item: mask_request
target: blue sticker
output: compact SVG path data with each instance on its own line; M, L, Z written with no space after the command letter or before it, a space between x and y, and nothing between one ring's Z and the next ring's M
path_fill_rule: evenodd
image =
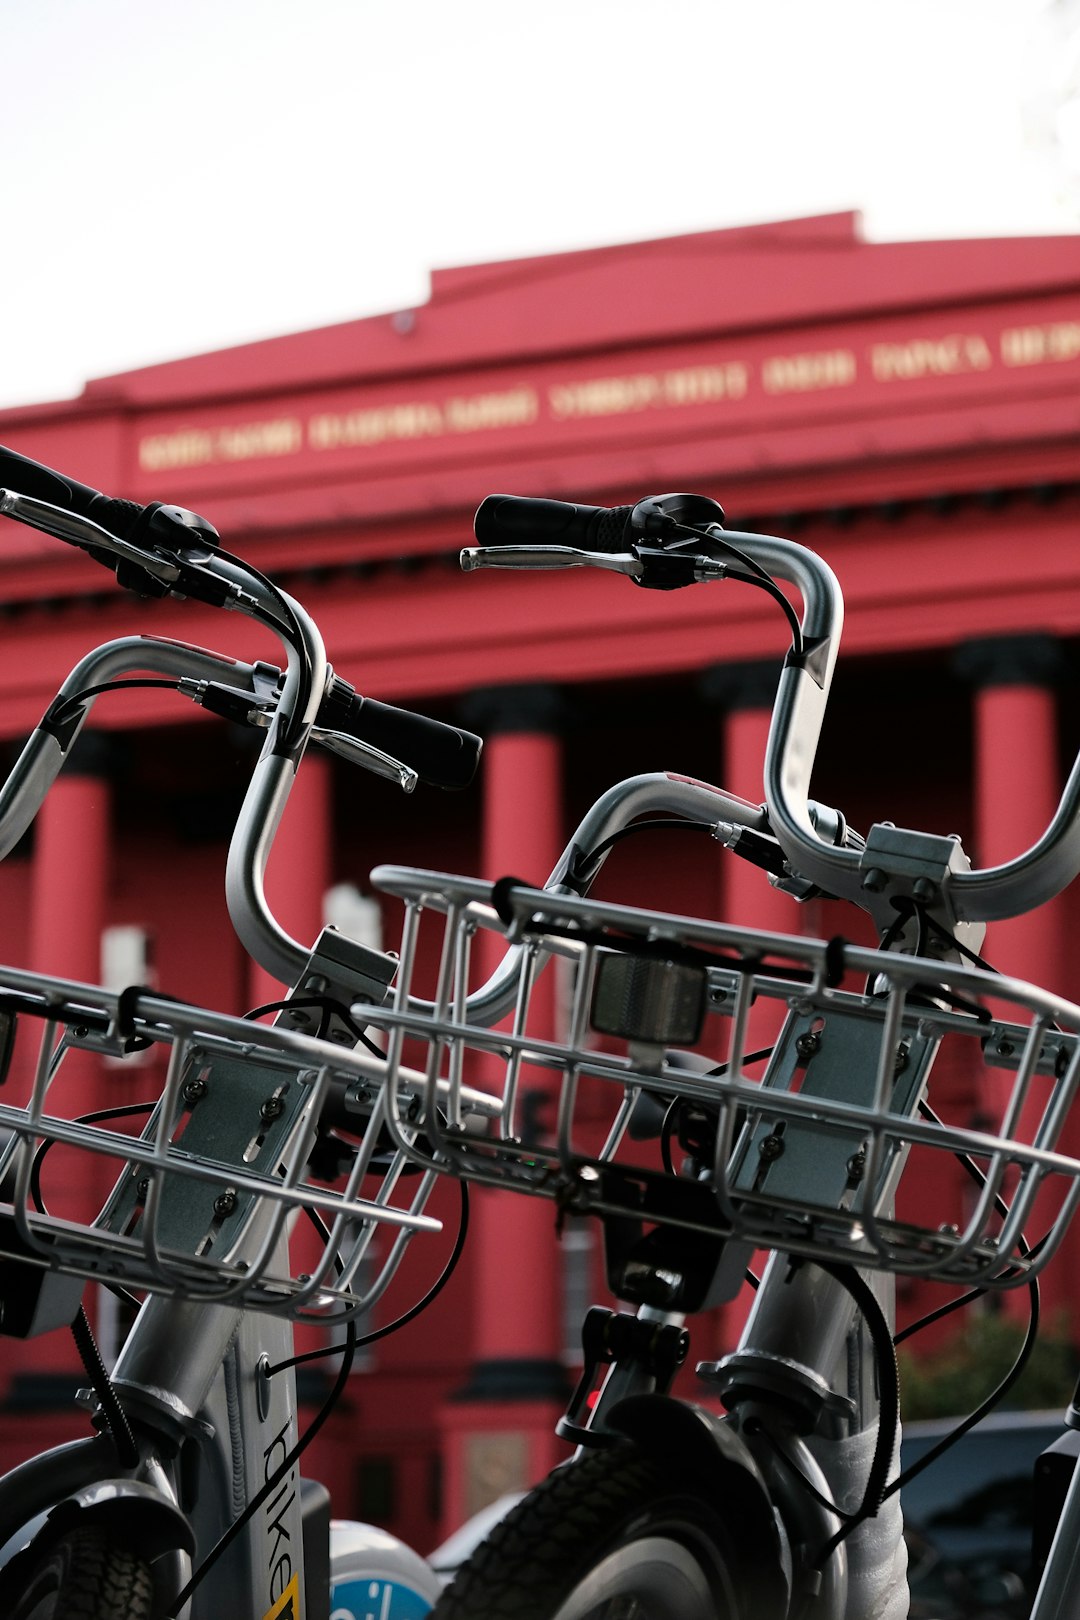
M432 1605L428 1599L410 1587L397 1582L378 1579L349 1580L335 1584L331 1592L331 1620L422 1620L431 1613Z

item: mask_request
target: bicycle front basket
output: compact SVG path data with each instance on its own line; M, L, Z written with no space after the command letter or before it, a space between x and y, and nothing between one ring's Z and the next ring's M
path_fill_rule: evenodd
M256 1024L144 992L117 993L3 967L0 971L0 1035L6 1039L6 1075L0 1101L0 1244L9 1259L78 1277L124 1282L125 1286L307 1317L348 1316L367 1310L384 1291L414 1236L440 1232L442 1223L425 1209L438 1177L414 1164L415 1124L396 1126L408 1152L395 1146L386 1130L386 1065L373 1053L347 1049L282 1028ZM348 1135L337 1162L328 1168L310 1158L330 1092L348 1098ZM311 1221L311 1237L289 1244L296 1216ZM411 1109L399 1074L398 1104L403 1120Z
M1058 1145L1080 1073L1080 1009L1022 983L966 966L727 926L680 916L410 869L382 867L372 880L405 904L396 1002L380 1018L387 1032L391 1127L401 1147L428 1168L555 1201L561 1211L702 1233L746 1245L950 1281L1009 1288L1034 1276L1058 1245L1080 1195L1080 1163ZM516 1002L502 1025L489 1029L475 1018L477 938L487 932L512 945L519 954ZM496 1094L502 1105L481 1128L456 1104L466 1083ZM407 1138L417 1070L425 1076L426 1153Z

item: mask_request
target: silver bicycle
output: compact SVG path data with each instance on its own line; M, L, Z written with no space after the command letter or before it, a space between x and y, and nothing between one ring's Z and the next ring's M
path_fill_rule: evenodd
M116 685L167 684L210 711L266 732L228 851L226 886L231 918L253 958L291 989L272 1025L231 1017L134 986L120 993L0 966L0 1331L23 1338L71 1324L88 1373L87 1404L96 1433L31 1459L0 1480L0 1560L7 1612L19 1619L212 1620L350 1620L427 1614L441 1587L425 1560L380 1531L331 1521L327 1491L300 1476L300 1457L344 1386L357 1339L356 1320L382 1297L410 1245L441 1229L426 1207L439 1172L420 1172L390 1138L384 1059L349 1009L384 997L396 961L329 929L310 947L290 939L269 911L262 882L275 830L307 746L321 745L410 789L421 779L462 786L476 768L477 737L362 698L331 672L317 628L299 604L223 549L208 522L178 508L115 501L7 450L0 456L0 512L78 546L145 599L175 594L233 610L262 623L286 649L284 670L145 635L122 638L88 653L64 683L0 791L0 857L18 843L70 753L94 703ZM295 1383L294 1321L319 1324L342 1357L328 1403L301 1433ZM138 1078L160 1080L148 1106L85 1113L85 1063L122 1064L139 1055ZM88 1280L117 1293L135 1317L112 1369L104 1367L81 1302ZM428 1125L399 1077L395 1134L421 1145ZM461 1105L479 1116L502 1101L476 1090ZM334 1163L317 1151L334 1132Z
M964 1296L1038 1287L1080 1199L1080 1163L1058 1147L1080 1078L1080 1007L989 970L977 955L986 921L1028 910L1055 894L1080 871L1080 762L1044 837L1016 861L973 871L959 841L881 823L863 839L807 795L841 631L841 591L823 561L786 540L723 530L719 508L699 497L670 496L611 511L501 496L483 503L466 566L605 567L660 589L730 577L771 591L789 618L793 641L780 675L759 807L679 777L647 776L617 786L587 815L545 889L506 879L494 885L432 871L379 867L373 881L404 904L401 963L390 1007L364 1011L387 1035L389 1128L397 1148L426 1170L554 1201L556 1216L594 1217L602 1228L609 1289L630 1310L592 1310L584 1323L584 1372L560 1429L578 1453L512 1510L460 1571L434 1610L441 1620L902 1620L908 1611L892 1296L897 1275L937 1280ZM698 823L731 851L751 858L796 895L826 894L871 913L879 948L777 935L585 898L615 840L655 813ZM666 1393L689 1351L688 1318L740 1293L756 1250L769 1255L738 1347L697 1369L714 1404L700 1407ZM1080 1616L1080 1483L1044 1512L1061 1517L1032 1613L1040 1620ZM475 1014L472 965L478 933L502 935L517 961L517 997L505 1028ZM934 1109L933 1065L969 1075L982 1103L981 1123ZM533 1016L531 989L541 971L563 972L569 992L565 1031L559 1036ZM423 929L441 936L433 1007L415 1004ZM477 1074L502 1104L480 1125L464 1107L465 1085ZM406 1128L419 1069L430 1128L422 1150ZM551 1102L524 1121L517 1102L526 1082ZM803 598L798 616L776 582L789 581Z

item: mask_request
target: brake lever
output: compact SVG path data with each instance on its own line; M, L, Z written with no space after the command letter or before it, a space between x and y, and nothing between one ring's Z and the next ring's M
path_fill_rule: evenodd
M395 782L405 793L411 794L419 782L419 774L409 766L382 751L343 732L313 725L310 731L310 739L328 751L385 779Z
M624 575L636 580L642 576L645 567L632 552L610 554L586 551L570 547L556 546L508 545L495 547L473 547L463 549L460 554L460 567L467 572L489 567L543 571L579 567L603 569Z
M181 568L178 562L154 552L148 552L117 537L90 519L33 497L2 488L0 492L0 513L83 549L106 553L124 563L133 564L169 590L180 580Z
M730 560L718 560L701 551L699 541L678 540L674 542L636 542L632 551L609 554L561 546L515 545L465 548L460 554L460 566L466 572L486 568L498 568L546 571L568 568L595 568L623 575L642 587L666 590L727 577L733 570Z

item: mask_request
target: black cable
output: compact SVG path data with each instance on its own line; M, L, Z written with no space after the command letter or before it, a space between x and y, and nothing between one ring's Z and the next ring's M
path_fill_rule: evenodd
M47 717L52 723L63 724L74 717L74 711L85 702L102 694L123 689L148 688L179 690L180 686L179 680L163 678L145 677L118 679L88 686L67 696L56 706L51 709Z
M244 1020L252 1021L271 1012L286 1011L295 1008L318 1007L323 1014L315 1037L323 1039L332 1013L338 1016L347 1026L358 1042L364 1045L370 1053L381 1059L385 1059L386 1054L366 1033L352 1016L349 1008L339 1000L328 996L311 996L302 998L292 997L269 1003L252 1009L243 1015Z
M889 1325L878 1301L869 1285L853 1266L818 1259L817 1264L843 1286L853 1298L871 1335L878 1375L879 1393L879 1420L874 1453L861 1505L823 1546L813 1563L813 1567L820 1569L835 1549L864 1520L874 1517L888 1494L888 1474L892 1464L899 1424L899 1373Z
M152 1113L157 1103L120 1105L92 1112L76 1117L72 1122L76 1124L93 1124L112 1119L135 1115L148 1115ZM32 1160L28 1191L38 1212L47 1216L48 1210L44 1203L40 1182L42 1165L46 1153L57 1144L56 1139L45 1139L39 1145ZM119 1284L98 1277L99 1286L105 1288L124 1303L137 1308L141 1303L136 1296Z
M792 632L792 654L796 657L802 657L804 647L800 621L791 604L780 588L769 578L760 579L753 575L745 575L739 572L732 571L727 574L727 578L752 585L765 591L782 607Z
M356 1338L355 1348L363 1348L399 1330L425 1310L445 1287L457 1266L464 1248L469 1224L469 1207L468 1184L462 1180L459 1184L461 1196L461 1212L458 1232L453 1249L440 1275L420 1300L392 1322ZM324 1357L344 1347L338 1343L300 1354L266 1369L266 1375L271 1376L288 1368ZM316 1212L311 1210L309 1214L321 1230L326 1239L330 1234Z
M661 1126L659 1139L662 1165L666 1174L674 1177L677 1173L671 1153L671 1140L674 1127L674 1117L684 1099L676 1095L670 1102L665 1112Z
M900 1474L887 1489L885 1495L890 1496L901 1489L979 1423L1004 1397L1020 1377L1032 1353L1037 1338L1040 1312L1038 1281L1033 1278L1028 1287L1031 1311L1024 1341L1012 1367L996 1388L969 1417L965 1419L952 1431Z
M678 1095L673 1097L666 1110L661 1125L659 1137L663 1167L666 1173L672 1175L677 1174L671 1155L671 1139L675 1124L675 1116L678 1109L690 1099ZM774 1044L745 1055L742 1060L743 1065L769 1058L775 1049ZM725 1061L700 1074L699 1078L708 1079L721 1077L730 1071L730 1061Z
M974 951L965 945L931 916L926 914L925 921L930 931L940 939L947 941L960 955L982 970L999 977L999 970Z
M1030 1308L1028 1325L1023 1343L1009 1372L971 1414L894 1481L887 1493L891 1495L933 1462L981 1421L1004 1398L1020 1377L1033 1351L1037 1336L1041 1308L1038 1278L1034 1276L1027 1284ZM895 1339L896 1344L936 1319L987 1291L977 1288L912 1325ZM954 1156L973 1180L981 1187L986 1187L986 1178L970 1156L958 1151ZM1021 1233L1016 1245L1024 1259L1035 1258L1049 1239L1051 1232L1047 1232L1037 1243L1029 1247ZM926 1101L920 1103L920 1113L936 1125L943 1123ZM994 1195L994 1211L1004 1219L1009 1209L999 1194Z
M300 657L302 668L301 690L299 708L303 707L313 688L314 675L306 640L301 631L297 614L279 587L247 561L222 550L217 550L216 556L238 568L260 584L278 603L283 616L281 621L257 603L255 617L272 629L288 643ZM283 746L292 747L300 740L301 726L296 713L286 717L282 738Z
M976 1287L928 1313L896 1334L893 1343L897 1346L923 1329L977 1299L985 1296L990 1290L986 1287ZM957 1150L953 1156L969 1176L982 1190L986 1184L986 1178L969 1154ZM1049 1232L1029 1248L1022 1233L1019 1238L1018 1247L1025 1258L1033 1257L1041 1251L1050 1236ZM938 1126L944 1123L924 1098L919 1104L919 1112L923 1118ZM994 1211L1004 1220L1008 1214L1008 1208L1000 1194L995 1194Z
M120 1464L125 1468L134 1468L139 1460L139 1451L130 1423L103 1362L84 1307L81 1303L71 1325L71 1330L84 1368L97 1396L103 1418L112 1437Z
M303 642L295 613L284 597L279 587L247 560L216 546L214 556L229 563L256 581L276 600L281 610L281 619L277 618L259 603L255 604L255 616L268 627L272 629L288 643L299 650ZM211 570L205 570L219 586L222 580Z
M759 586L769 591L783 608L792 631L792 649L796 656L801 656L804 650L801 624L794 609L770 573L746 552L734 544L724 534L713 534L687 525L677 524L668 532L677 532L689 537L702 540L711 548L735 559L747 570L746 574L729 572L726 577Z
M266 1369L264 1375L268 1377L307 1361L343 1351L343 1358L333 1387L316 1417L276 1469L246 1506L242 1514L229 1526L172 1603L173 1613L183 1607L196 1587L258 1510L324 1425L346 1386L357 1348L371 1343L397 1330L427 1307L448 1280L463 1250L468 1224L468 1188L461 1181L462 1218L454 1248L440 1277L424 1297L393 1323L360 1337L352 1320L345 1324L346 1338L343 1342L295 1357ZM330 1234L315 1210L308 1212L327 1239Z
M770 1431L761 1418L753 1416L743 1424L741 1433L753 1437L760 1435L768 1444L772 1452L803 1488L819 1505L845 1522L855 1517L853 1513L845 1511L816 1487ZM748 1281L751 1274L747 1273Z
M182 1589L172 1600L171 1611L174 1616L184 1606L197 1586L270 1496L326 1422L345 1389L353 1362L356 1345L356 1329L351 1322L346 1325L347 1337L343 1345L344 1353L334 1385L323 1405L304 1433L247 1504L242 1512L221 1536Z

